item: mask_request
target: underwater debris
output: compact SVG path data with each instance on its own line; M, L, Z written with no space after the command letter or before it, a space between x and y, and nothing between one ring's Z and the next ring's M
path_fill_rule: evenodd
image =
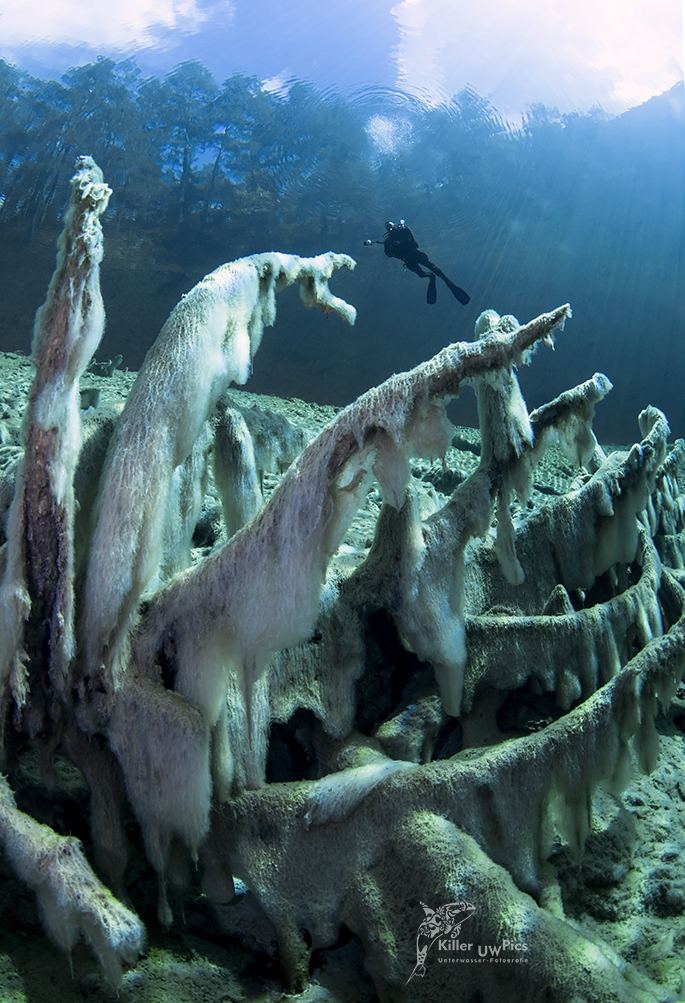
M632 749L643 771L653 769L658 754L657 711L668 707L685 668L685 499L678 480L684 445L668 450L668 423L655 407L640 414L641 443L606 457L591 432L594 408L611 387L601 373L529 415L514 370L571 315L565 305L524 325L488 310L478 319L475 342L452 344L413 370L390 378L335 415L314 437L222 395L230 381L244 382L264 327L275 320L275 293L298 281L303 299L352 321L355 311L327 289L334 268L354 266L346 255L256 255L218 268L181 301L160 334L119 416L81 417L77 387L103 326L97 274L102 248L98 217L109 193L95 164L85 157L79 165L55 274L33 343L36 373L23 427L24 460L7 471L14 484L0 594L3 755L10 773L28 743L37 748L48 787L57 755L79 767L89 787L91 835L98 864L117 895L124 895L126 845L121 818L125 798L140 827L145 853L158 875L158 919L173 923L166 879L182 884L185 861L200 862L205 892L224 904L235 876L246 882L276 930L284 981L292 991L308 981L312 951L335 944L341 924L358 937L379 998L403 1003L415 963L420 904L473 903L468 941L526 957L527 965L460 965L459 991L489 1001L533 999L531 985L547 985L557 1002L667 999L667 992L580 924L565 920L551 854L561 846L582 854L597 786L619 793L630 779ZM47 928L66 951L84 935L113 981L143 946L143 924L99 884L75 844L20 812L3 780L0 838L13 867L43 901ZM444 459L454 438L444 407L465 381L475 385L482 439L471 469L446 499L411 475L411 458ZM556 438L579 475L568 491L529 507L535 469ZM335 555L360 507L373 495L373 541L353 571L335 565ZM453 1000L455 971L430 957L411 982L412 1000ZM211 488L213 509L225 512L225 533L192 564L191 541ZM274 726L309 765L279 782L268 782ZM505 731L499 709L507 700L516 726ZM276 433L269 448L259 441L265 426ZM77 889L65 905L53 888ZM264 502L266 479L281 477ZM49 854L49 879L36 878Z
M61 949L69 953L82 936L93 950L112 984L118 987L122 976L122 963L135 964L145 943L145 932L142 922L130 909L126 908L96 876L90 866L77 839L61 836L17 809L12 793L5 779L0 776L0 842L15 872L36 894L46 930Z

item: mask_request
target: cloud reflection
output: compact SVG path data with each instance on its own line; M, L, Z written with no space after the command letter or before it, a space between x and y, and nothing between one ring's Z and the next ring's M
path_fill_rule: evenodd
M406 90L434 103L445 99L469 85L485 96L506 117L516 117L526 106L540 101L561 111L586 110L598 104L616 114L672 87L683 75L683 40L682 9L679 0L620 0L573 0L573 4L551 0L481 0L477 5L467 0L403 0L392 9L402 34L398 50L398 83Z
M157 44L169 32L193 33L205 26L210 19L234 13L234 3L228 0L208 5L197 0L105 0L97 4L86 4L79 0L16 0L9 2L0 2L0 32L3 49L23 49L63 44L91 46L102 52L137 49Z

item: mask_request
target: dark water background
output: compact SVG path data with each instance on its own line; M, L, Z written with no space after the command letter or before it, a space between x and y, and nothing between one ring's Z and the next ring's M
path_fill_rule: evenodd
M391 90L371 89L344 98L296 81L280 94L265 92L256 78L236 74L220 86L200 62L183 63L163 79L144 78L134 63L104 59L68 72L61 81L41 80L0 61L0 349L29 352L34 311L44 300L77 154L94 156L114 192L104 223L105 251L101 277L108 323L99 358L123 354L125 367L137 369L173 305L205 274L226 261L259 251L277 250L308 255L334 249L356 257L357 270L335 276L330 286L359 309L355 328L301 307L296 289L280 294L276 327L265 332L248 389L342 406L387 376L426 359L452 340L470 340L478 313L490 307L524 322L569 300L575 313L553 352L544 351L519 375L530 408L602 370L616 388L598 409L595 429L603 441L633 441L637 436L636 414L649 402L665 410L675 435L685 435L685 104L682 85L614 119L601 112L562 115L541 106L532 107L522 128L514 132L480 96L466 89L449 104L433 109ZM472 296L463 308L440 282L436 306L425 302L426 283L362 241L382 237L384 220L405 218L428 256ZM476 425L473 396L467 389L453 412L453 420Z

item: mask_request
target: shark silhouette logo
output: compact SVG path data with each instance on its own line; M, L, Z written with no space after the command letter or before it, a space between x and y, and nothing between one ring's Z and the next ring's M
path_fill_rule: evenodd
M407 980L407 984L416 975L424 977L426 973L425 962L429 949L438 938L445 938L456 939L459 935L462 924L472 916L476 907L465 901L442 905L436 911L425 904L421 903L425 916L418 929L416 941L416 964L411 974Z

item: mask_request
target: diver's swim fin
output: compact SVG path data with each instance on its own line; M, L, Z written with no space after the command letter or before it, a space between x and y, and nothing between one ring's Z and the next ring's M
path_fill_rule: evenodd
M470 297L464 290L450 282L448 283L449 287L453 294L458 300L462 305L467 305L470 301Z
M428 304L435 304L437 299L436 280L435 275L431 273L430 275L429 282L426 299Z
M443 275L441 276L457 300L463 305L467 305L470 301L470 296L462 289L453 283L450 279Z
M449 288L457 300L463 305L467 305L470 301L470 296L462 289L454 284L445 274L445 273L430 261L424 262L428 268L430 268L433 274L441 278ZM430 300L431 290L429 285L428 302L435 302L435 293L433 293L434 299Z

